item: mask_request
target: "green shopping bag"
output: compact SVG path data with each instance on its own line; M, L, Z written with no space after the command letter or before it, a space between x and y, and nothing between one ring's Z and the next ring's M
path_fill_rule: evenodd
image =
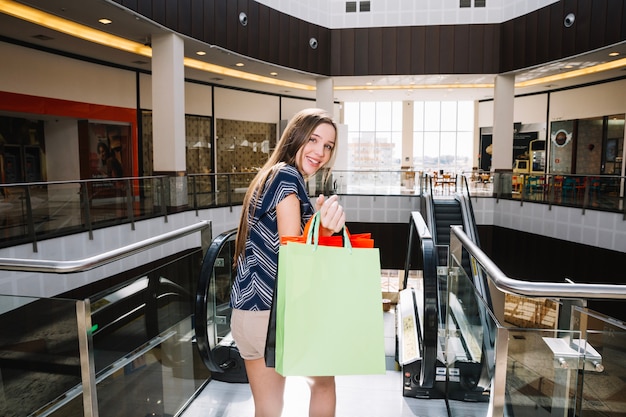
M344 230L344 247L318 246L319 218L318 214L312 229L313 239L307 239L307 243L290 242L280 247L276 293L276 371L282 375L317 376L332 375L384 374L385 370L383 315L381 302L379 249L375 248L352 248Z

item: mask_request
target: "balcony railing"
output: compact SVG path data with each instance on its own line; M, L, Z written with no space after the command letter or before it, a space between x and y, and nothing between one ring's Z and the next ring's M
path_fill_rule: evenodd
M128 223L134 228L134 221L163 216L181 211L240 205L255 172L247 173L193 174L183 177L155 176L49 182L4 184L0 188L0 248L23 244L31 244L37 253L37 241L87 231L91 237L94 229ZM325 194L358 195L420 195L429 190L434 195L468 191L471 196L513 200L566 206L623 213L626 220L626 208L624 202L624 186L626 178L618 176L592 176L547 174L534 176L505 173L475 173L434 176L408 171L345 171L335 170L327 183L323 184L319 175L307 182L310 195Z

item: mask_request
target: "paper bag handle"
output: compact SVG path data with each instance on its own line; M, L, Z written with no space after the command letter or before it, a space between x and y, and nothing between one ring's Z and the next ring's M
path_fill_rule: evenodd
M312 217L309 221L311 227L308 227L308 231L306 240L306 244L310 244L312 242L315 250L319 243L319 230L321 226L321 215L318 210ZM344 224L342 228L343 242L343 247L346 248L353 249L350 241L350 237L347 229Z

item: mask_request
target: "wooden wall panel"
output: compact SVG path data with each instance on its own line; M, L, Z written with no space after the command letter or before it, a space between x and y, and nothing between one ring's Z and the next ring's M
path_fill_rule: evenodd
M454 54L451 54L454 59L452 69L452 73L461 73L459 74L469 73L470 51L474 52L472 46L470 43L470 25L461 25L456 28L453 34L454 37L452 50Z
M410 56L411 74L424 74L426 70L425 62L426 58L426 28L422 26L411 28L411 43Z
M485 25L469 25L468 44L468 58L467 73L481 74L484 70L485 61L485 54L490 44L489 40L486 36Z
M281 14L274 10L270 10L269 27L266 28L267 32L262 29L261 33L267 33L270 35L265 39L260 39L261 43L264 40L268 45L269 51L268 58L269 62L279 63L279 46L281 34L281 29L280 24Z
M190 36L196 39L203 39L205 34L204 32L205 10L204 4L203 0L191 0L191 23Z
M606 21L606 2L600 1L592 7L590 3L581 3L578 7L577 16L588 16L588 18L577 19L576 24L571 28L575 28L575 33L574 46L576 50L584 50L595 49L598 47L591 47L592 44L600 45L605 37L604 30L593 31L595 24L599 24L598 29L603 28Z
M439 42L438 46L439 54L439 67L436 71L436 73L449 74L454 72L454 57L459 52L454 49L455 32L458 30L458 26L444 25L439 27Z
M355 31L355 44L360 46L354 50L354 61L355 75L365 75L368 73L369 63L370 49L369 42L369 38L371 31L365 28L356 28Z
M214 17L214 43L219 46L226 47L227 43L227 20L224 18L227 14L227 3L220 1L214 1L214 8L215 12Z
M425 32L425 43L426 47L424 57L424 70L426 74L435 74L439 73L439 56L442 50L439 48L440 38L439 36L440 26L427 26Z
M397 74L397 57L399 52L397 46L397 36L399 28L393 27L386 27L381 29L382 34L380 47L381 53L378 66L374 61L374 65L373 69L374 73L387 74Z
M515 38L515 25L511 20L501 25L500 50L500 64L501 68L507 68L512 69L514 68Z
M621 22L625 21L624 17L626 12L625 2L621 1L613 1L607 3L606 19L607 17L606 23L604 26L604 34L607 43L616 43L626 35L626 25L621 25ZM594 45L595 42L591 41Z
M403 74L407 75L412 73L411 70L411 59L410 55L411 47L411 27L399 27L397 31L397 46L398 52L396 60L397 64L395 74Z
M239 18L238 1L226 1L226 13L225 17L226 33L226 49L233 51L238 51L238 31L241 26L239 22Z
M548 62L550 54L549 34L550 22L550 8L543 8L536 13L537 17L537 23L536 48L534 48L535 54L535 62Z
M488 74L507 72L553 61L626 40L626 7L621 0L562 0L531 13L500 24L456 25L327 29L279 12L253 0L181 0L177 2L166 0L114 0L157 22L179 32L252 58L322 75L336 76L457 73ZM565 15L571 12L576 14L576 23L570 28L565 28L563 22ZM238 17L241 10L248 14L248 27L240 26ZM308 46L308 38L315 36L318 40L318 49L314 50Z
M192 0L178 0L176 3L176 20L177 32L182 33L187 35L191 35L192 23L193 16L192 11Z

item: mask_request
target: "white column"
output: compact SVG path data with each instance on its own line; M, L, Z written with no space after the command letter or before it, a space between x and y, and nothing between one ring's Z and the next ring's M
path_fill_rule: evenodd
M515 75L497 75L495 81L494 95L493 130L493 134L492 171L512 169L512 161L514 118L514 89Z
M402 101L402 147L401 156L402 154L401 166L406 167L413 167L413 140L414 118L414 114L413 101Z
M184 46L182 38L174 34L157 35L152 38L153 55L152 60L152 99L153 121L153 163L155 173L178 173L186 171L185 144L185 111L184 82Z
M320 108L325 110L338 119L337 115L334 114L334 84L332 78L328 77L319 79L316 84L316 107Z
M186 182L184 176L186 169L184 71L184 44L182 38L174 34L154 35L152 41L153 54L152 59L152 100L153 122L153 170L155 174L170 175L170 181L164 186L168 187L164 192L166 200L165 204L169 206L184 206L187 202L187 195ZM160 205L160 201L154 203Z

